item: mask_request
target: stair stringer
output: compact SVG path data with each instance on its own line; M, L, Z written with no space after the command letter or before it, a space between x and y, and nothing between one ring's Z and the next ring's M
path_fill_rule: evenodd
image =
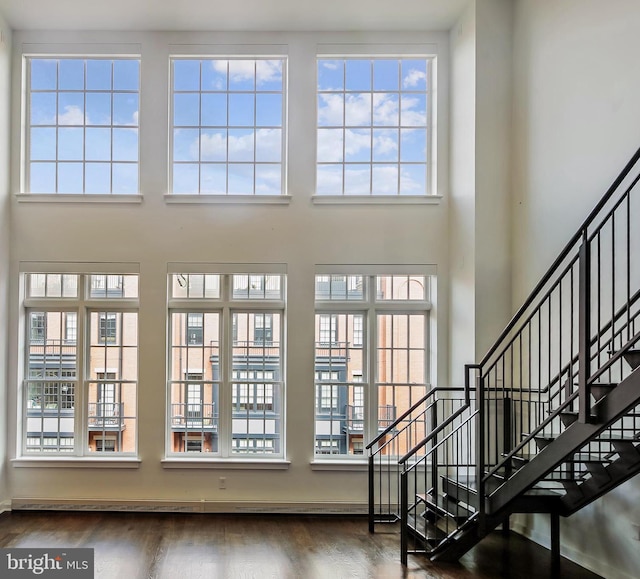
M456 562L468 551L476 545L497 527L506 522L511 514L522 513L557 513L565 516L564 508L559 496L520 496L510 503L509 507L498 513L486 515L481 525L477 518L468 521L463 525L464 529L449 541L444 543L433 550L429 560L443 562Z
M640 402L640 368L638 368L618 384L612 391L592 407L597 416L597 423L585 423L575 422L537 454L536 457L519 470L487 499L487 513L498 512L508 507L509 503L536 484L544 479L546 475L563 463L567 461L568 457L579 450L586 444L595 438Z

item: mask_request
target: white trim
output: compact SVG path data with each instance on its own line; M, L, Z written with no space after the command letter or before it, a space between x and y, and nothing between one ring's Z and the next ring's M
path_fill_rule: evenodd
M316 458L309 463L312 471L345 471L364 472L368 470L368 463L363 461L345 460L323 460L320 458Z
M235 470L288 470L292 461L280 459L275 460L263 459L220 459L178 458L164 458L161 462L163 469L212 469Z
M112 458L107 458L79 457L75 458L65 457L22 457L9 460L14 468L93 468L106 469L110 468L123 469L138 469L142 461L137 457L125 457L121 456Z
M140 264L131 262L62 262L52 261L48 262L30 261L22 261L18 264L20 273L51 273L56 274L63 273L92 274L111 274L134 275L140 273ZM118 304L121 304L122 298L118 298ZM115 300L103 299L111 303ZM76 300L80 298L70 298ZM96 300L91 300L92 304Z
M284 205L290 204L292 197L288 195L236 195L232 194L228 195L204 194L165 194L164 199L167 204L220 204L225 205L244 204L267 205L271 204Z
M167 274L236 274L287 274L287 264L283 263L248 263L244 264L240 263L203 263L193 262L189 263L181 262L167 262ZM194 300L188 300L190 304ZM206 300L211 302L211 299Z
M98 194L84 193L80 194L38 193L17 193L15 196L18 202L23 203L68 203L91 204L140 204L143 200L143 194Z
M442 199L442 195L420 195L416 196L404 195L345 195L314 195L311 197L313 205L408 205L439 205Z
M434 264L315 264L315 271L316 275L329 275L334 274L357 275L418 275L433 276L437 275L437 266ZM403 300L402 304L411 303L416 300ZM357 301L353 300L349 303L357 304L364 300ZM328 299L327 304L331 302Z
M372 56L378 57L379 56L398 57L423 56L432 57L438 55L438 44L434 43L352 43L331 44L318 43L316 46L317 57L320 58L344 55L351 57L356 57L360 56L364 58Z
M268 57L280 58L289 56L289 44L255 44L244 43L240 44L168 44L169 58L190 58L227 57L230 59L241 57L252 56L263 58Z
M106 58L113 56L122 57L140 58L142 49L142 45L138 43L23 43L21 56L26 57L33 57L54 55L58 57L76 56Z

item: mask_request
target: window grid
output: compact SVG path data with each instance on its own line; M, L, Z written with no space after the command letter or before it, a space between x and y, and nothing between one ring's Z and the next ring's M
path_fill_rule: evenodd
M25 191L31 193L62 194L138 194L139 134L139 58L106 58L94 57L85 59L45 57L26 57L28 82L26 148L27 165ZM96 72L104 62L110 69L101 71L108 84L94 84ZM82 67L81 87L73 77L72 68ZM47 78L46 67L55 67L53 82ZM70 74L71 82L60 80L65 74ZM135 72L125 70L131 63ZM94 79L89 87L89 77Z
M352 58L323 56L318 58L317 157L316 195L430 195L431 105L431 58L417 56L398 58L383 57L373 58ZM323 66L343 73L338 85L327 85L328 78L323 78ZM389 73L384 68L395 64L397 78L393 80L386 79L388 86L383 88L375 85ZM368 80L355 88L359 75L367 76L366 67L368 63ZM333 82L341 75L337 74L332 77Z
M263 58L213 58L197 60L172 58L172 194L225 195L279 195L284 193L285 123L285 87L286 59L267 57ZM178 88L176 67L185 69L197 62L198 85ZM206 70L209 65L217 72L212 78L225 84L207 87ZM268 122L260 119L268 115L262 108L268 108L269 96L276 101ZM186 116L183 107L188 109L196 106L196 118L179 120L179 116ZM241 119L248 114L249 120Z
M167 455L195 454L209 452L212 458L224 458L247 453L283 456L282 401L284 385L283 381L282 330L284 307L284 276L279 274L217 274L219 283L218 297L207 299L199 292L190 297L188 291L173 292L169 303L170 319L170 378L168 388L172 411L168 429ZM215 419L206 425L184 423L176 413L179 402L177 398L182 389L185 402L188 396L184 380L187 371L191 377L196 371L201 372L203 384L213 384L211 394L204 393L205 404L215 404ZM190 345L184 333L187 317L203 316L203 346ZM200 451L194 445L185 445L183 435L189 433L201 440ZM176 278L186 279L186 274L169 274L169 287L176 288Z
M25 379L22 384L23 396L23 453L70 453L78 457L98 450L98 433L106 434L118 444L116 452L133 454L136 450L137 423L137 294L126 305L127 311L109 308L109 315L115 316L116 330L121 344L100 343L100 320L107 318L107 312L90 311L92 302L89 296L90 276L74 274L24 274L27 279L25 300L27 325L34 316L45 319L45 336L38 341L27 331L24 361L25 367ZM75 293L75 301L68 298L68 293ZM103 407L109 404L108 413ZM75 413L76 407L84 410Z
M428 386L428 372L429 276L404 276L374 275L362 276L359 285L362 296L359 303L354 301L341 288L337 295L327 291L328 279L337 280L339 276L317 275L316 280L316 313L315 390L316 400L315 433L317 455L329 454L347 457L361 455L365 439L371 439L390 424L415 401L426 393ZM335 345L329 347L323 341L332 327L336 328ZM421 286L411 291L405 285L419 282ZM341 293L342 301L336 298Z

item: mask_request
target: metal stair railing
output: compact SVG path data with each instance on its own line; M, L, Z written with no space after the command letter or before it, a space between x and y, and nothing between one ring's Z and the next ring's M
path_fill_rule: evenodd
M365 446L368 453L368 512L369 532L374 533L376 523L397 522L400 518L400 476L401 470L397 460L410 450L420 446L426 435L437 429L440 422L455 412L454 406L462 395L462 400L469 400L464 388L446 387L434 387Z
M546 429L563 429L561 414L576 412L582 424L593 422L591 390L596 384L621 382L629 372L622 361L622 353L636 345L640 328L640 262L631 258L640 252L640 227L631 217L640 214L640 153L639 149L556 259L480 362L466 367L465 384L467 392L465 412L445 419L445 427L437 427L401 458L402 472L400 499L406 508L402 510L403 557L406 562L406 536L412 511L416 518L417 501L409 501L409 495L429 491L437 496L442 493L437 474L474 470L476 499L466 518L454 512L455 525L444 541L450 541L473 519L482 533L488 502L484 499L495 491L496 476L507 482L512 475L512 459L519 452L536 452L534 437ZM428 489L409 482L410 474L430 469ZM472 370L476 381L475 408L468 397ZM432 538L424 537L425 544L434 542Z

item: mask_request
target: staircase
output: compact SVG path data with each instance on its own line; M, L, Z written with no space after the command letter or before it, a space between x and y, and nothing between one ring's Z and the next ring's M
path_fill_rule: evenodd
M551 537L554 571L559 569L559 517L568 517L640 472L640 185L640 154L638 150L523 304L482 360L465 368L465 385L458 388L436 387L367 445L369 456L369 529L373 533L379 523L400 522L401 560L406 565L409 554L423 554L435 561L455 561L501 524L507 527L511 513L549 513L551 522ZM428 434L416 441L416 432Z

